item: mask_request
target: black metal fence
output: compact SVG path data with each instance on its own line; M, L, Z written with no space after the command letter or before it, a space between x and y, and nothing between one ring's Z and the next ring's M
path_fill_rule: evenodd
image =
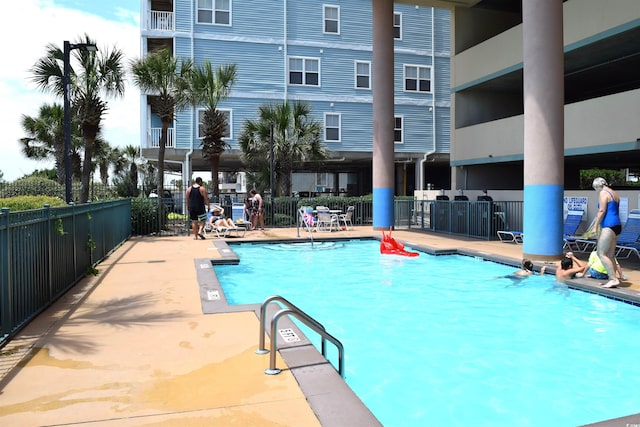
M127 199L113 201L61 207L12 212L5 208L0 211L0 344L26 324L83 277L94 272L95 265L131 235L131 201Z
M401 229L413 229L423 231L432 231L490 240L497 239L497 230L523 230L523 201L452 201L397 199L394 202L394 227ZM324 205L330 209L346 212L349 206L354 206L353 225L373 225L373 203L371 197L327 197L306 198L282 197L272 200L264 197L264 219L267 227L276 228L299 227L298 207ZM133 225L134 234L149 234L155 232L174 234L188 234L190 227L187 215L174 213L161 199L155 199L146 211L145 220L133 218L134 224L144 224L143 228ZM232 217L232 204L243 202L230 197L217 202L225 208L226 216Z
M404 205L401 210L400 215L396 215L396 223L399 220L409 228L413 228L480 238L489 240L497 238L497 230L521 231L523 227L523 201L442 201L424 200L411 203L407 202L396 202L396 210L399 204Z

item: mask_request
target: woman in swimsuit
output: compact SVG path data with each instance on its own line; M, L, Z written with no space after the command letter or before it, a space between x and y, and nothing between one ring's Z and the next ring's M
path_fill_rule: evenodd
M609 281L601 285L602 287L609 288L617 287L620 282L616 277L616 273L614 261L618 235L621 233L621 223L619 215L619 205L620 199L616 192L609 187L605 179L599 177L593 180L593 189L599 193L598 211L591 229L596 230L599 224L601 228L597 243L597 253L608 274Z

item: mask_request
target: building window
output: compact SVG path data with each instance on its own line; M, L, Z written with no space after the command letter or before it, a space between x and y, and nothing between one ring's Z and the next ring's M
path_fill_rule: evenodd
M403 143L403 117L401 116L395 116L394 119L394 143Z
M361 89L371 89L371 63L368 61L355 61L355 87Z
M393 20L394 39L402 40L402 14L400 13L394 13Z
M340 27L339 23L340 19L340 10L338 6L328 5L324 5L323 9L324 13L324 18L323 20L324 24L324 28L322 32L332 34L340 34Z
M296 85L319 86L319 59L298 57L289 57L289 84Z
M231 25L231 8L232 0L197 0L197 23L224 25Z
M405 91L418 92L431 92L431 68L422 66L405 65L404 69L405 77Z
M341 118L341 114L329 113L325 113L325 141L330 142L340 142Z
M216 109L224 115L226 122L226 127L225 131L223 135L223 139L228 139L232 138L232 117L231 110L221 109ZM203 125L205 109L200 109L197 111L198 123L198 138L201 139L204 137Z

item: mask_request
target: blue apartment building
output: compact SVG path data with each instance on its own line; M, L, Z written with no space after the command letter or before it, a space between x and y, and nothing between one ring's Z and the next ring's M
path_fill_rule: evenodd
M293 177L293 191L328 191L359 195L372 193L373 98L372 75L372 0L348 0L321 2L312 0L251 1L247 0L149 0L141 2L141 55L160 49L167 49L178 58L191 58L196 64L208 59L214 67L232 63L237 65L237 79L229 97L220 102L217 108L227 114L229 124L227 138L230 148L221 156L220 171L243 172L237 140L246 119L257 119L259 105L299 100L310 104L313 117L324 125L321 141L332 156L318 171L314 165L303 166ZM449 188L451 177L449 162L451 125L450 120L450 14L449 10L399 3L394 5L394 109L395 195L413 195L413 191L430 188ZM211 170L202 155L197 123L205 110L194 107L178 111L167 142L165 169L181 173L183 182L188 182L194 173ZM141 114L141 144L143 156L150 161L156 160L161 126L160 120L142 93Z

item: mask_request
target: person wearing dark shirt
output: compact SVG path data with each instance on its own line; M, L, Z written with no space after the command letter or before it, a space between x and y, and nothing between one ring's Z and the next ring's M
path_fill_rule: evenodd
M206 212L209 208L209 199L205 188L202 183L202 179L197 177L194 184L187 189L186 194L186 206L192 225L192 230L195 240L199 237L204 240L205 238L203 231L206 219Z

